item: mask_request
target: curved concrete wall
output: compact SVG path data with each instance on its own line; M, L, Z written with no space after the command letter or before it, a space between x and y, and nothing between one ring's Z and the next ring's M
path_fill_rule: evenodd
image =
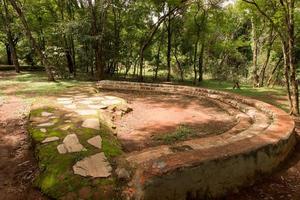
M244 116L239 116L240 124L245 123L245 118L249 118L254 122L245 129L238 133L230 131L221 135L205 138L200 138L177 143L175 146L188 146L193 149L177 153L172 151L173 146L164 145L157 147L149 148L139 152L134 152L125 156L126 161L135 169L129 188L132 192L129 198L136 199L147 199L151 200L160 199L205 199L215 197L219 197L236 188L253 183L254 180L262 174L270 173L282 163L293 149L296 142L294 131L294 122L290 116L283 111L269 104L229 93L216 91L194 87L160 84L136 83L128 82L102 81L97 84L98 88L106 89L131 90L172 93L185 95L207 97L227 104L244 113Z

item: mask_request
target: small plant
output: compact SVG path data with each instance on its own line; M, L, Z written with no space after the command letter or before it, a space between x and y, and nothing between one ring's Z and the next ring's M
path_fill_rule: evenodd
M197 135L192 129L185 125L179 125L174 132L162 135L155 136L155 138L154 139L162 142L167 144L171 144L176 142L179 141L183 141L188 139Z

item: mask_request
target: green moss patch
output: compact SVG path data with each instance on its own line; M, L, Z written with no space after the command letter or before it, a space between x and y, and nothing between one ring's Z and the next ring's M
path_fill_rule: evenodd
M72 168L75 163L85 158L85 157L93 155L102 151L106 155L112 165L114 162L114 158L122 153L121 145L119 143L112 133L111 130L101 123L101 127L100 131L81 127L82 121L77 119L72 120L72 123L66 123L71 125L68 130L62 130L66 120L71 119L65 117L66 113L54 108L41 108L31 111L30 118L41 117L41 113L45 111L53 113L57 118L56 124L52 127L46 128L47 132L43 133L37 123L34 122L30 124L29 131L35 144L35 152L40 170L40 174L35 181L35 185L44 193L50 197L56 199L60 199L64 197L69 193L73 193L77 195L81 188L86 187L91 187L91 193L97 192L98 196L106 197L103 199L113 199L113 196L107 197L107 192L105 188L116 188L117 183L114 177L96 179L83 177L74 174ZM59 154L56 147L61 144L66 135L70 134L75 132L80 142L87 150L82 152L63 154ZM89 144L86 140L98 135L102 137L103 148L100 150ZM60 140L52 143L44 144L41 143L45 138L55 136L60 137ZM116 195L116 192L112 192L111 195Z

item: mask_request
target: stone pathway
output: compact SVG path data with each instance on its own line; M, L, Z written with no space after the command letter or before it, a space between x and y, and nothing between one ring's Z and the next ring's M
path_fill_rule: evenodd
M48 131L47 129L58 126L60 130L66 131L70 129L72 126L73 119L78 118L81 120L81 127L99 131L101 127L99 117L102 119L107 119L111 121L110 117L99 116L100 112L103 114L104 110L109 110L109 113L116 111L116 107L119 106L118 115L122 115L130 111L125 100L112 96L99 96L95 94L91 96L79 94L70 94L57 98L56 101L58 107L62 107L67 111L72 113L64 115L69 118L65 120L63 125L59 124L55 120L60 116L56 116L55 113L44 111L40 114L42 116L34 119L41 132L46 134ZM104 153L101 152L94 155L88 156L77 162L73 167L73 173L85 177L103 178L108 177L111 175L112 168ZM41 141L42 144L47 145L62 140L57 147L57 151L61 154L76 153L89 150L81 143L75 131L65 136L65 138L60 138L56 136L48 137ZM102 139L100 135L98 135L86 140L88 144L102 151Z

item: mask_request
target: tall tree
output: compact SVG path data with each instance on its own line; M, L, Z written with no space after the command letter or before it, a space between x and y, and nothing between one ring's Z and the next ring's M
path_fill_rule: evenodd
M282 49L284 57L285 75L287 91L290 104L290 113L294 115L299 115L299 99L298 82L296 78L296 68L295 45L295 0L279 0L281 1L273 0L266 1L256 0L242 0L245 2L254 6L260 14L260 15L264 17L269 21L271 26L272 26L279 36L282 44Z
M9 0L12 6L18 15L23 25L27 36L32 46L35 50L39 56L42 62L45 66L46 71L48 76L48 80L51 81L55 81L55 79L50 66L51 66L40 48L37 44L35 39L32 35L31 31L28 25L27 21L23 12L20 5L18 5L19 3L15 0Z
M12 62L12 63L15 67L15 71L18 73L20 73L20 65L18 59L16 45L15 39L16 41L17 39L18 38L14 39L13 34L11 29L12 17L9 12L7 2L8 1L4 0L2 2L2 11L0 15L4 23L5 28L7 37L8 44L7 47L9 50L7 54L8 55L8 59L9 63L11 58Z

